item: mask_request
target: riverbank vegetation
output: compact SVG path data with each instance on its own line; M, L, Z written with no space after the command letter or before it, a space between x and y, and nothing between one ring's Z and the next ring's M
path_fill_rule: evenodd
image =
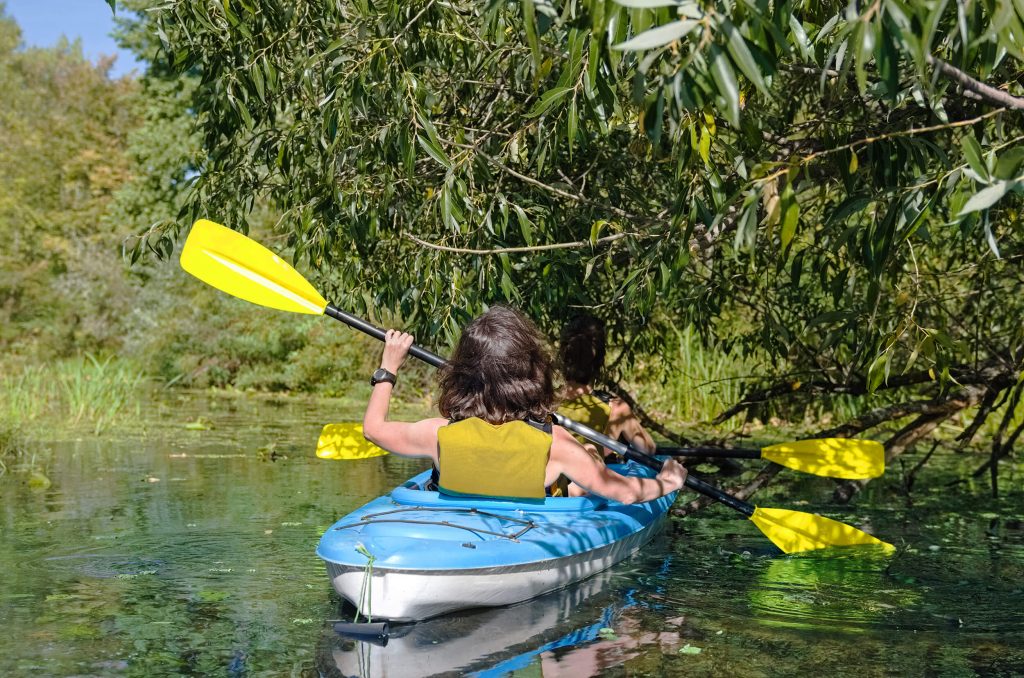
M606 318L614 347L607 379L669 439L743 434L759 421L806 434L871 436L883 441L890 456L926 460L932 445L974 451L993 488L1024 432L1021 215L1024 180L1024 90L1019 83L1024 19L1009 3L701 3L654 0L549 2L191 3L118 2L121 41L147 65L141 77L113 80L72 46L21 50L13 21L0 19L0 76L7 92L0 142L15 151L0 158L0 225L11 247L0 251L0 345L19 375L46 361L116 355L161 385L339 395L362 385L379 348L353 332L248 306L182 276L173 259L189 223L201 216L247 231L293 262L334 302L381 323L402 322L432 349L445 353L463 323L490 303L510 303L525 309L553 337L567 318L584 311ZM422 398L433 382L425 367L405 379ZM863 486L846 483L835 496L848 500Z
M751 360L758 372L744 381L744 396L717 414L715 421L801 411L845 399L858 415L820 431L832 435L877 435L895 458L934 434L943 423L976 410L956 444L968 446L988 420L997 428L986 444L990 470L1010 453L1024 428L1014 424L1022 390L1020 193L1024 190L1024 100L1018 78L1024 17L1009 3L703 3L685 1L437 3L409 2L227 6L223 10L176 2L148 16L163 38L153 60L198 80L193 102L208 157L178 221L141 233L136 249L168 250L194 217L211 215L245 231L257 197L281 212L275 232L337 302L359 312L396 311L421 333L449 344L461 324L490 302L522 305L551 332L581 308L609 319L616 344L629 348L616 376L629 374L643 361L663 359L677 329L692 329L707 348ZM847 483L836 496L849 499L860 487Z

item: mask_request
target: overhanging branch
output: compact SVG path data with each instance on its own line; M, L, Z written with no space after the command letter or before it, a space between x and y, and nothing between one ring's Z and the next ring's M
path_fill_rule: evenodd
M1024 112L1024 98L1016 97L1008 93L979 81L946 62L929 54L926 59L928 64L934 66L939 73L957 83L967 91L974 93L980 98L990 104Z
M522 246L487 249L461 248L429 242L407 233L402 233L405 238L422 246L431 249L460 254L483 255L490 255L508 253L527 253L563 249L576 249L586 247L594 247L598 245L610 243L628 237L640 238L651 237L636 233L620 233L599 238L595 240L589 240L557 243L534 246Z

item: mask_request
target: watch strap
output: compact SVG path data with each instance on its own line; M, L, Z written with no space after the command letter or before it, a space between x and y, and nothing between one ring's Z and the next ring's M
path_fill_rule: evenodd
M393 386L397 381L397 375L384 368L379 368L371 375L370 382L371 386L375 386L377 383L386 382L391 383Z

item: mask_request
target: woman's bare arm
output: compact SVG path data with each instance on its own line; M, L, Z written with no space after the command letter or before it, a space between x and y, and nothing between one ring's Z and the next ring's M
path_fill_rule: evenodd
M644 478L620 475L592 456L563 428L556 425L553 429L553 437L548 472L552 483L560 472L588 491L606 498L629 504L649 501L682 488L686 477L686 469L674 460L667 460L656 478Z
M389 452L405 456L430 458L437 463L437 430L448 421L441 418L424 419L418 422L393 422L388 420L390 401L394 386L388 382L379 382L373 388L363 420L363 433L365 438ZM413 342L411 335L388 329L380 367L397 374Z
M618 398L613 398L609 404L610 411L607 435L615 439L620 439L620 436L635 448L650 454L656 453L656 446L654 440L644 428L627 403Z

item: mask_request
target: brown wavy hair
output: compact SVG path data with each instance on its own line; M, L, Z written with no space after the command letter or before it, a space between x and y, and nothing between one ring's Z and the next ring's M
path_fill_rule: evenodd
M559 359L561 369L566 380L583 385L592 385L599 376L604 366L606 348L605 343L606 328L603 321L591 315L581 315L572 319L564 326L560 336Z
M544 339L534 324L520 312L506 306L494 306L466 326L448 363L441 369L439 382L440 392L438 407L442 416L457 421L475 416L495 425L529 418L544 422L554 409L555 397L552 374L552 361L545 347Z

